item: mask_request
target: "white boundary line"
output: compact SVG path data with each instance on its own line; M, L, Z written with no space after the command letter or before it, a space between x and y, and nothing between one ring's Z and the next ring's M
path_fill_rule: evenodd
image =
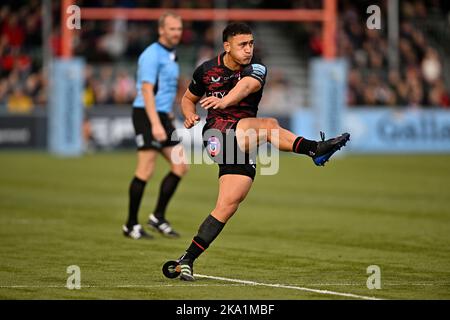
M176 287L232 287L230 286L242 287L249 286L245 284L196 284L186 283L184 284L180 283L178 284L167 284L145 285L130 284L114 285L85 285L81 284L80 289L90 288L103 289L128 288L153 288ZM67 285L0 285L0 289L31 289L35 288L37 289L56 288L67 289Z
M344 293L326 290L313 289L309 288L278 284L272 284L260 283L252 281L235 279L197 274L193 275L199 278L205 278L224 281L259 286L263 286L279 288L290 289L309 292L323 294L342 296L352 298L368 300L383 300L383 299L372 297L353 294L348 293Z
M238 281L242 283L228 284L201 284L197 283L173 284L128 284L106 285L81 285L81 288L147 288L170 287L228 287L230 286L243 287L251 285L267 285L272 286L272 284L260 284L250 281L233 279L223 280L226 281ZM277 287L287 286L292 287L305 285L316 286L348 286L361 287L362 283L304 283L300 284L292 283L294 284L280 285L276 284ZM0 289L31 288L67 288L66 285L13 285L15 284L7 285L0 285ZM450 283L383 283L384 287L399 286L450 286ZM205 277L209 277L213 279L219 279L221 280L226 279L210 276L206 276L195 274L198 278Z
M218 280L228 282L235 282L232 284L215 284L211 283L207 284L195 283L175 284L147 284L149 285L131 284L105 285L81 285L81 289L91 289L95 288L100 289L129 288L143 288L143 289L171 287L227 287L262 286L296 290L321 294L341 296L358 299L369 300L384 300L383 298L379 298L348 293L308 288L299 286L293 284L289 285L261 283L253 281L228 278L198 274L194 274L197 278L202 278ZM66 285L0 285L0 289L42 289L46 288L67 289ZM438 285L449 286L450 283L440 283L436 284L430 283L391 283L384 286L414 285L417 286L434 286ZM360 287L361 283L312 283L308 285L319 286L356 286Z
M81 288L97 288L101 289L116 288L152 288L175 287L230 287L234 286L239 287L243 287L251 285L255 286L258 285L267 285L272 286L272 284L257 284L250 281L248 284L246 280L235 280L240 281L244 283L226 284L200 284L196 283L174 284L153 284L155 285L147 284L149 285L134 284L101 285L81 285ZM16 285L13 284L9 285L0 285L0 289L16 289L39 288L67 288L67 285ZM309 283L297 284L280 285L275 285L278 287L287 286L292 287L305 285L316 286L343 286L350 287L348 286L361 287L362 283ZM390 283L388 284L384 283L384 287L399 286L450 286L450 283L436 283L438 284L430 283ZM195 274L200 278L203 276L201 275ZM228 281L230 281L235 279L229 279Z
M176 284L156 284L152 285L130 284L104 285L81 285L81 288L147 288L170 287L228 287L230 286L243 287L251 285L267 285L265 284L256 284L251 282L250 283L244 282L246 283L224 284L200 284L196 283ZM41 288L67 288L66 285L12 285L0 285L0 289ZM296 283L284 285L285 286L300 286L304 285L317 286L332 286L361 287L362 283L311 283L295 284ZM399 286L450 286L450 283L439 283L435 284L431 283L384 283L384 287ZM202 276L200 276L196 274L200 279ZM236 280L239 281L246 281L244 280ZM233 278L228 281L234 280Z

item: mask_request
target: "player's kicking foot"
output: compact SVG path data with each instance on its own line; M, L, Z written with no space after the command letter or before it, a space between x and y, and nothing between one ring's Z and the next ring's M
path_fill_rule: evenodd
M320 133L322 141L319 141L316 152L311 155L314 163L318 166L324 166L325 164L335 152L341 149L350 139L350 133L344 133L337 137L331 139L325 140L325 135L322 131Z
M179 265L180 269L180 280L185 281L195 281L193 270L193 264L188 261L184 260L181 260Z
M164 219L160 219L156 218L153 214L151 214L148 221L148 225L167 237L174 238L178 238L180 237L179 233L178 233L174 230L173 229L168 221Z
M127 226L123 225L122 228L124 236L137 240L141 239L145 239L150 240L148 239L153 239L153 236L145 232L140 224L137 224L132 227L133 228L128 228Z

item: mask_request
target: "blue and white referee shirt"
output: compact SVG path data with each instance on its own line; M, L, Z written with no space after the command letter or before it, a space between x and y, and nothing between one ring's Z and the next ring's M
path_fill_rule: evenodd
M165 47L160 42L155 42L146 48L139 57L138 62L136 90L137 88L137 95L133 103L133 107L138 108L146 108L141 90L143 81L154 85L155 102L157 112L163 112L168 113L172 111L173 104L176 96L179 76L179 64L178 66L175 50Z

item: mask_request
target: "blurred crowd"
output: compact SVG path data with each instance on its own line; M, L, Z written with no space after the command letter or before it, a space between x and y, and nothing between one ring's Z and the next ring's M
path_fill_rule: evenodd
M113 20L111 21L83 21L81 30L75 30L74 54L83 56L86 62L85 75L84 103L87 108L96 105L129 105L135 97L135 70L138 56L149 44L157 39L157 21L133 21ZM12 113L26 113L45 106L48 100L47 70L43 66L42 22L41 1L33 0L31 1L9 1L0 5L0 111L5 110ZM182 74L180 81L180 94L187 87L192 69L198 64L216 55L214 48L215 36L211 23L185 21L183 36L179 50L180 61L191 68ZM55 25L52 32L50 41L52 56L58 58L61 54L61 37L59 27L60 12L59 1L52 1L52 18ZM113 7L117 5L124 7L149 7L151 1L129 1L77 1L77 5L84 7L108 6ZM175 7L171 1L153 1L155 7ZM203 7L212 6L212 1L197 1L196 6L203 3ZM178 1L178 6L187 5L189 1Z
M349 59L350 65L348 80L348 104L354 105L442 106L450 107L449 89L444 80L444 55L427 40L427 35L413 23L418 18L426 18L430 10L440 10L440 0L431 0L436 6L428 6L428 0L401 1L401 20L399 45L400 63L397 69L390 68L388 61L388 50L385 20L381 30L369 30L365 24L367 4L359 6L350 1L341 0L339 9L338 54ZM82 55L86 60L84 102L87 108L97 105L129 105L135 97L135 74L137 57L157 36L156 22L114 20L116 21L83 21L81 30L76 31L74 47L75 55ZM41 0L5 1L0 4L0 110L5 109L11 112L25 113L45 106L48 100L47 71L43 66ZM195 66L217 54L214 48L217 36L211 22L185 22L183 37L178 50L182 73L178 101L190 81L190 76ZM89 1L76 1L79 6L164 7L194 7L211 8L215 4L212 0L192 1L103 0ZM268 79L265 102L276 100L277 95L287 96L281 92L289 85L284 75L275 71ZM52 14L54 25L50 40L52 56L58 57L61 53L61 40L59 28L60 10L59 1L53 1ZM289 7L317 8L317 1L299 0L295 1L254 1L255 5L273 8L282 5ZM321 55L322 49L320 26L312 25L309 29L309 47L313 55ZM240 2L228 1L229 6L236 7ZM386 1L380 1L382 6L386 5Z
M28 112L36 105L45 103L47 99L46 94L46 89L47 85L43 76L41 59L41 47L42 43L41 36L39 32L41 24L40 2L36 0L18 8L13 8L7 5L1 5L0 10L0 105L7 105L10 112Z
M378 105L438 107L450 107L450 100L449 91L444 82L443 61L446 53L439 53L438 48L432 46L426 33L417 27L414 22L429 16L428 11L434 10L433 14L439 16L439 6L426 6L426 1L400 1L400 9L401 19L399 29L398 54L398 66L389 64L388 41L385 24L380 30L367 28L364 21L368 16L364 7L357 8L351 1L343 2L343 9L340 15L338 42L339 46L339 54L348 58L350 65L348 80L348 105L365 105L374 106ZM387 17L383 15L381 20L385 22ZM381 12L386 12L387 8L383 8Z

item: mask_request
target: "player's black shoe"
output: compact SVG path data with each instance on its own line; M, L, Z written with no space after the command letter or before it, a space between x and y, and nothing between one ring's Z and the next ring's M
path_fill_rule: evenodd
M350 133L344 133L337 137L331 139L325 140L325 135L322 131L320 133L322 141L318 141L317 151L311 154L313 161L317 166L324 166L325 164L335 152L341 149L350 139Z
M165 277L172 279L176 278L176 277L180 276L180 280L187 281L195 281L193 267L193 261L189 259L185 258L188 253L184 253L181 257L174 261L172 260L165 263L162 268L162 271Z
M156 218L153 214L151 214L148 221L148 225L162 234L168 237L173 238L178 238L180 237L179 233L178 233L174 230L173 229L168 221L164 219L160 219Z
M188 260L181 260L179 265L180 269L180 280L185 281L195 281L193 267L193 263Z
M154 237L143 230L141 225L140 224L136 224L131 228L129 228L125 225L122 226L122 229L124 236L137 240L140 239L153 239Z

